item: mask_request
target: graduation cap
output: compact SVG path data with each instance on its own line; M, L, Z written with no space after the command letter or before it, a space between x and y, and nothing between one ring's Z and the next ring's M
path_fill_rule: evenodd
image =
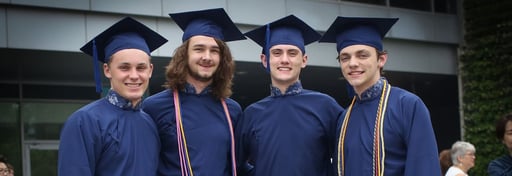
M355 17L340 17L342 16L336 18L336 19L318 42L337 43L337 52L339 52L344 48L351 45L361 44L371 46L376 48L377 50L382 51L383 50L382 41L385 35L389 30L398 20L398 18L377 18Z
M146 26L130 17L126 17L119 21L95 37L90 41L80 48L81 51L93 57L94 65L94 70L96 85L96 90L99 94L101 91L101 81L98 60L104 63L108 63L111 56L118 51L125 49L138 49L143 51L150 55L151 52L167 42L168 40Z
M255 29L244 34L254 41L263 48L263 54L265 54L267 59L269 56L269 50L272 46L280 44L287 44L296 46L305 54L305 46L318 40L320 34L300 19L293 15L290 15ZM267 72L269 68L269 62L267 62Z
M212 37L226 42L231 41L242 40L246 39L227 14L223 8L217 8L215 9L210 9L197 11L193 11L178 13L170 13L169 15L184 32L182 37L182 41L185 41L194 36L198 35L202 35Z

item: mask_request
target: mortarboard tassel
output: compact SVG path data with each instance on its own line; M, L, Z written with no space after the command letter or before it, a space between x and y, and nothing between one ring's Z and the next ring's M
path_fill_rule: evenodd
M269 74L270 72L270 66L269 61L270 63L269 51L270 47L269 49L270 37L270 25L268 24L266 25L265 40L265 47L264 52L267 62L267 67L266 69Z
M97 93L101 93L102 91L101 83L101 79L99 73L99 68L98 57L96 44L94 39L92 42L93 46L92 45L93 55L93 62L95 83L96 91Z

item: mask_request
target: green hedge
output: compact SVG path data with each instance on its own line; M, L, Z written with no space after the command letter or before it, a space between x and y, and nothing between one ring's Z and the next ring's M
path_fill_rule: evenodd
M501 141L495 138L494 131L494 121L507 113L512 111L512 9L512 1L508 0L463 0L464 18L464 44L461 49L463 53L460 58L460 72L462 80L463 96L464 127L465 133L463 139L474 144L477 150L476 166L470 170L470 175L487 175L487 166L490 161L499 156L508 153Z

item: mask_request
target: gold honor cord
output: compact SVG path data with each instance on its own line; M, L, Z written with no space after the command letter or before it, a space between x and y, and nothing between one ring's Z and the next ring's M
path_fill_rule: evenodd
M343 121L343 122L340 134L340 138L338 142L338 161L337 165L338 173L339 176L343 176L344 174L344 165L345 167L344 160L344 142L346 130L348 124L348 120L350 117L352 107L356 99L356 96L354 96L347 112ZM341 159L340 161L340 157L341 155ZM340 163L341 160L341 165Z
M383 103L379 105L379 108L383 108L378 110L381 112L381 115L379 127L380 134L381 148L382 158L379 163L381 165L380 174L382 176L384 175L384 169L385 163L384 165L385 157L385 150L384 129L384 121L385 115L387 108L390 92L391 88L390 84L388 84L386 80L383 80L384 85L383 88L383 92L382 96L385 96L384 100L385 101L380 103ZM385 89L385 94L384 92Z
M384 175L384 162L385 158L383 126L384 119L391 88L391 87L386 80L383 80L383 87L381 96L378 107L374 129L373 144L373 150L372 155L373 159L372 164L372 171L375 176L379 176ZM356 99L356 96L354 96L345 116L343 122L340 133L338 144L338 161L337 166L338 176L344 176L345 167L344 169L345 162L344 149L346 132L350 116L351 116L351 111ZM380 157L382 152L382 158Z
M180 162L182 176L189 176L187 175L193 176L192 167L190 162L190 158L188 153L188 149L184 132L183 127L181 116L181 111L179 99L179 95L177 90L176 89L173 93L174 97L175 113L176 124L177 136L178 145Z
M192 165L191 167L190 159L183 126L182 122L180 105L179 100L179 94L177 90L174 90L173 93L174 96L175 112L177 135L179 153L182 176L189 176L187 175L193 176ZM236 169L235 150L234 131L231 119L227 105L225 99L221 99L221 101L229 128L231 141L231 153L232 171L232 175L237 176ZM190 174L187 173L190 172Z

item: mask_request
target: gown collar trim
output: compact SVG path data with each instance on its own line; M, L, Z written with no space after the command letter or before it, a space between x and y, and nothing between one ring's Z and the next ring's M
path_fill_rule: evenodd
M383 78L382 76L377 82L362 93L360 97L357 97L359 101L364 101L371 100L377 98L381 96L381 94L383 87L383 80L385 80L384 76Z
M281 93L280 89L271 85L270 88L272 98L273 97L279 96L294 95L298 94L302 92L303 88L301 84L300 80L299 80L288 87L284 94Z
M122 109L127 110L139 110L141 107L141 101L134 106L132 105L131 101L123 97L116 92L112 89L110 89L105 97L109 103Z
M192 84L186 83L183 92L187 94L197 94L195 87ZM206 95L212 92L212 90L211 85L209 85L198 94L200 95Z

